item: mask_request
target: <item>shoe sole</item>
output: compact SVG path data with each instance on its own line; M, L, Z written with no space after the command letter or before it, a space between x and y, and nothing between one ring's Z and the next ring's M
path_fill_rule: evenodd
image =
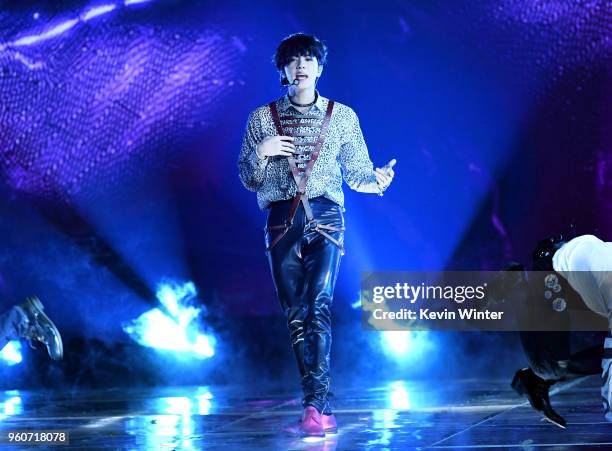
M300 436L303 438L311 437L316 438L325 438L325 432L319 433L321 434L315 433L308 433L302 430L300 430Z
M61 360L63 357L63 342L59 331L52 320L44 313L44 306L40 300L37 296L33 296L26 299L26 302L30 303L37 310L39 315L47 321L48 325L56 336L59 337L59 358L55 360Z
M545 415L541 412L537 411L542 414L542 418L546 420L552 424L557 426L563 429L566 429L566 426L557 422Z
M35 306L37 310L43 311L44 309L44 307L42 303L38 297L36 296L31 296L33 297L28 297L26 300L31 304Z
M527 395L527 391L525 386L518 372L514 376L511 386L515 391L515 392L521 396L526 396L532 408L541 415L544 419L553 424L561 428L566 429L566 426L552 419L546 415L543 411L536 408L530 396Z
M325 428L324 431L325 434L337 434L338 432L338 428L337 426L335 427ZM300 428L301 421L299 419L298 422L298 428Z

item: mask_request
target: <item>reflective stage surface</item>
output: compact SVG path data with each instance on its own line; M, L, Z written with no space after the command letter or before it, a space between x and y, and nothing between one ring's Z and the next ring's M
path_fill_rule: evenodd
M45 449L76 449L83 450L105 449L138 450L176 449L185 450L213 449L330 450L446 448L488 448L559 449L593 444L609 450L612 445L612 424L604 422L599 397L599 378L592 377L562 385L552 397L553 406L568 420L568 428L563 430L544 421L509 388L509 380L485 381L475 379L441 383L400 381L383 384L366 384L362 387L340 387L334 396L340 432L315 441L300 438L296 433L296 424L300 411L296 394L250 386L79 390L75 391L6 391L1 394L0 414L2 431L25 430L68 430L70 435L70 446L49 447ZM11 445L2 449L44 449Z

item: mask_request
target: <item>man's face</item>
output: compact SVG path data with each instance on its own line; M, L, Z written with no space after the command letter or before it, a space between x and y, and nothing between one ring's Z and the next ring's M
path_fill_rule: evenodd
M323 67L319 65L316 57L308 55L306 56L294 56L291 62L284 67L285 75L291 85L296 79L300 81L298 85L300 89L309 88L315 86L316 78L321 75Z

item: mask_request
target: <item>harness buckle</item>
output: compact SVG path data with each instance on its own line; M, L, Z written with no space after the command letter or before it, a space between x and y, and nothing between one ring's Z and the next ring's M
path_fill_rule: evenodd
M317 229L318 225L317 221L313 219L306 224L305 229L307 231L312 231Z

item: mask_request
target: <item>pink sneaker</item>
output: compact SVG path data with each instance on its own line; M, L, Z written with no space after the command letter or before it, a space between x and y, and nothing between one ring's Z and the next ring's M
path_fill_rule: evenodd
M338 429L335 415L333 414L327 415L323 414L322 417L322 422L325 434L326 433L337 433Z
M324 431L322 415L318 412L316 408L312 406L308 406L303 410L302 420L300 426L300 431L302 436L317 437L325 437L325 431Z

